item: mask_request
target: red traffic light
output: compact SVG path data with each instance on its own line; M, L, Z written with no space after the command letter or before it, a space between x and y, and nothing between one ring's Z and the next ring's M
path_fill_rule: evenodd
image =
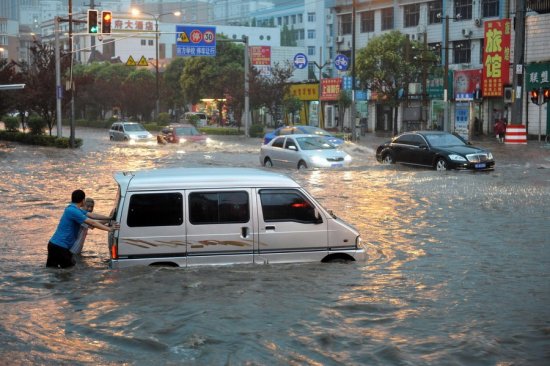
M112 12L110 11L102 11L101 14L101 29L103 34L110 34L111 32L112 16Z
M543 90L543 103L546 103L550 101L550 88L549 90L548 88Z
M535 104L538 105L542 104L540 102L540 91L537 89L532 89L530 92L531 101Z

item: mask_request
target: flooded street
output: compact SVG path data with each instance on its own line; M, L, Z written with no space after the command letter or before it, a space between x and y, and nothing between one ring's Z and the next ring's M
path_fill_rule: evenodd
M84 139L84 146L74 151L22 145L0 141L0 352L0 364L21 365L478 365L549 365L550 361L550 148L537 146L484 145L493 151L497 164L495 172L445 172L377 164L370 141L345 146L355 160L349 169L332 171L317 170L309 171L282 170L301 184L326 207L358 228L367 247L368 261L361 263L237 266L210 268L152 268L108 269L107 233L97 230L90 231L77 267L67 270L46 269L47 244L74 189L84 189L96 202L94 211L107 215L113 206L116 193L113 172L168 167L229 166L260 167L258 158L261 139L214 136L209 146L132 145L110 142L106 130L79 129L76 136Z

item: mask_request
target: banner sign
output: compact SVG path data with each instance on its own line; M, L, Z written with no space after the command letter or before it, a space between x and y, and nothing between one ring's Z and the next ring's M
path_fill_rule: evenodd
M176 25L176 56L216 56L216 32L215 27L201 26L188 26Z
M314 101L318 100L318 83L312 84L294 84L290 86L290 93L302 101Z
M484 22L484 41L483 64L483 81L482 90L485 97L503 96L503 86L510 83L510 73L509 69L510 65L511 23L511 19L501 19L503 20L487 21Z
M527 65L526 76L526 87L528 91L533 89L537 89L543 87L550 87L550 63L546 62L544 63L532 63Z
M334 101L338 100L341 88L342 78L327 78L325 79L321 79L321 92L320 101Z
M255 66L260 65L271 65L271 46L250 46L249 49L251 64Z
M482 69L473 69L471 70L454 70L453 75L454 98L458 101L467 101L474 100L476 89L480 89L482 74Z

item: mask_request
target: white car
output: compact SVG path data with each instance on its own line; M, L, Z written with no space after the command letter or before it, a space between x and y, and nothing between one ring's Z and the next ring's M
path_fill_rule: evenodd
M261 147L260 158L261 165L268 167L276 166L285 167L290 167L299 169L314 168L335 168L348 166L352 161L352 157L344 151L333 145L322 136L306 134L295 134L277 137Z
M147 142L155 141L155 137L151 133L147 131L141 123L135 122L114 122L109 131L109 136L111 141L123 141L136 142L140 141Z

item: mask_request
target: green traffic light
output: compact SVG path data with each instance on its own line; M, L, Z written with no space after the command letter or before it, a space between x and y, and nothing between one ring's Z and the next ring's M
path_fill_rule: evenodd
M96 26L92 27L91 27L89 31L89 33L97 33L98 31L98 27Z

